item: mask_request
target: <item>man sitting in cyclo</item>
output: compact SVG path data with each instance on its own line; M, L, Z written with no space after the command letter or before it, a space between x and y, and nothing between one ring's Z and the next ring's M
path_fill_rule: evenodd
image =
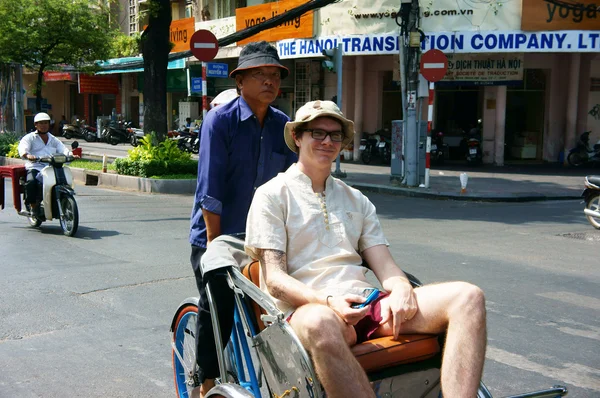
M447 333L441 373L441 384L444 397L475 397L482 374L486 343L486 316L484 295L478 287L462 282L453 282L413 288L391 256L373 205L362 193L330 175L332 161L354 137L354 123L346 119L332 101L313 101L298 109L295 121L286 123L285 139L288 146L299 155L298 163L257 189L248 215L246 237L246 252L261 262L261 288L273 297L312 358L318 376L329 397L375 397L368 378L350 350L351 346L371 338L412 333ZM367 269L362 266L363 257L385 290L371 305L358 309L350 305L366 301L359 293L372 286L365 277Z

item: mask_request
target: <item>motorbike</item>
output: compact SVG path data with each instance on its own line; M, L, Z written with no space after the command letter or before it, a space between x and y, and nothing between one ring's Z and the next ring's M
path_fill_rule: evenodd
M584 214L592 226L597 229L600 229L600 176L586 176L584 184L586 188L582 194L585 205Z
M443 165L445 158L445 153L448 153L444 143L443 138L443 132L440 131L435 134L432 140L430 151L430 159L432 164L439 165Z
M223 377L216 379L216 385L204 395L213 398L306 397L325 398L325 392L317 376L311 359L285 317L269 296L259 289L259 263L255 261L243 268L241 272L235 267L230 267L227 271L228 284L234 292L235 300L233 330L228 341L222 339L219 333L215 334L219 371ZM391 336L376 338L363 342L352 347L352 352L367 374L378 397L413 397L436 398L441 396L440 372L443 338L435 335L407 334L394 341ZM198 297L190 297L182 302L172 318L171 329L172 359L175 385L177 396L187 398L198 385L195 338L198 313ZM568 394L565 386L555 386L544 390L515 395L510 398L557 398ZM207 292L213 327L219 329L218 313L210 291L211 284L207 282ZM477 398L493 398L488 388L480 382ZM413 275L406 274L414 287L422 285Z
M132 141L129 133L128 128L132 127L132 122L111 122L103 128L101 137L103 141L111 144L112 145L116 145L120 143L124 143Z
M570 165L575 167L579 167L589 163L600 163L600 140L592 147L590 147L589 138L591 131L588 131L583 133L580 137L576 147L570 150L567 160Z
M366 138L361 138L360 146L359 148L361 152L361 159L364 164L369 164L373 158L378 158L384 164L391 164L391 141L378 133L379 131L372 135L362 134Z
M139 146L139 142L145 135L143 129L142 129L130 127L126 129L130 135L130 144L135 147Z
M35 212L29 204L25 204L25 210L19 211L19 215L27 217L30 225L35 228L40 227L43 222L49 221L54 218L58 218L64 235L69 236L74 236L78 228L79 218L78 207L74 197L75 193L73 189L73 177L69 167L64 164L75 159L71 156L57 154L46 157L39 157L34 161L49 164L39 173L43 176L42 195L39 199ZM22 188L23 196L23 201L27 203L26 191L24 188L26 181L22 178L18 181Z
M172 139L176 141L179 149L188 152L196 154L200 153L199 152L199 128L194 128L184 127L177 130Z

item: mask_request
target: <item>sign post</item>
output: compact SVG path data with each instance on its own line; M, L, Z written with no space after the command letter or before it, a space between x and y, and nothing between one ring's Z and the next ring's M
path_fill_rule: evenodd
M206 63L214 59L218 51L218 42L213 33L208 30L197 30L192 36L190 40L190 49L193 55L202 62L202 96L203 120L208 110L206 75L206 71L207 67Z
M438 50L433 49L424 53L421 58L420 69L422 76L429 81L428 115L427 127L426 150L426 157L425 180L424 182L425 188L429 188L430 172L431 129L432 127L433 111L434 87L435 82L442 80L448 69L448 60L445 54Z

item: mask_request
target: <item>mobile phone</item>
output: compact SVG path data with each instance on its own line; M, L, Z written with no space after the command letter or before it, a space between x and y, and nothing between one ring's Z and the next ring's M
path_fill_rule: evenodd
M360 294L364 297L366 297L366 301L362 303L355 303L351 305L351 308L355 309L359 309L363 308L373 302L379 295L379 290L375 288L368 288L363 290L364 291Z

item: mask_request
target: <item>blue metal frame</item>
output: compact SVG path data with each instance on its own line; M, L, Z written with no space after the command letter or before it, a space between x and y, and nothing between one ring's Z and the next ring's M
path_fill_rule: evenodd
M234 325L230 339L230 343L233 349L238 380L239 384L254 395L257 398L261 398L260 387L245 334L245 332L241 318L239 309L236 303L234 310ZM252 337L256 336L256 331L253 324L250 320L252 319L247 308L246 302L242 301L243 312L249 326ZM249 382L247 379L244 364L246 364L248 370Z

